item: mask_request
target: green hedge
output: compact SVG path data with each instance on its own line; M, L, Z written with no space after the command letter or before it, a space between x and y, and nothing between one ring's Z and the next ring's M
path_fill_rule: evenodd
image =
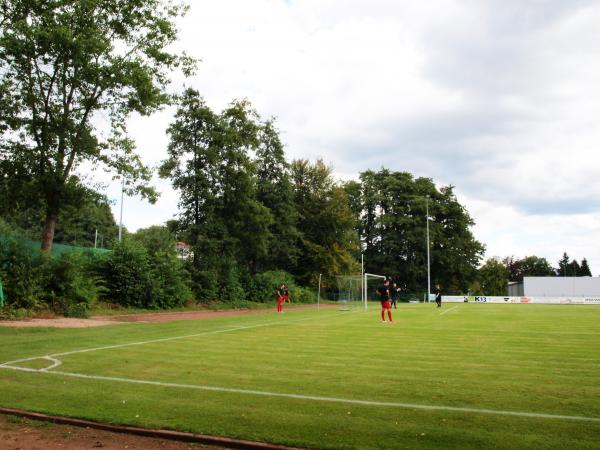
M154 309L178 307L184 305L192 296L189 286L190 282L189 275L176 255L163 252L157 253L151 256L142 244L131 240L125 240L117 245L114 249L104 260L101 269L107 288L105 299L125 307L134 307Z
M293 303L317 303L317 295L313 290L297 285L292 275L284 271L268 271L255 275L252 300L261 302L276 301L276 290L282 283L287 285L290 292L290 297Z
M81 317L86 316L91 302L97 299L102 291L102 281L94 272L94 268L97 264L96 257L90 254L64 253L56 257L44 254L38 250L34 250L28 245L22 241L10 238L0 239L0 277L3 281L6 308L34 310L42 308L50 308L61 314Z
M269 271L253 275L245 271L240 271L234 263L223 263L223 273L204 272L190 273L184 262L178 259L175 251L148 249L145 242L129 239L120 243L110 252L63 252L56 255L47 255L32 247L28 241L5 237L0 239L0 278L4 286L5 311L30 310L49 308L67 316L87 317L91 303L99 299L127 307L158 309L181 307L193 298L191 287L197 292L207 294L204 302L218 301L233 307L247 307L248 302L267 303L276 301L276 288L284 283L289 287L292 303L316 303L316 292L296 284L292 275L283 271Z

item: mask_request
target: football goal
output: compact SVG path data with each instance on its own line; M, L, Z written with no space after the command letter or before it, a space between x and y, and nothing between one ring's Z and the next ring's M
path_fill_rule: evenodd
M338 275L336 278L338 293L337 300L340 305L340 310L347 310L362 308L363 296L363 281L361 275Z
M376 292L378 286L382 285L386 278L386 276L382 275L372 274L368 273L364 273L363 284L363 293L362 297L365 311L368 307L368 300L380 300Z
M381 285L386 278L384 275L366 273L363 275L340 275L336 276L338 292L337 300L340 305L342 310L348 310L361 308L368 309L368 301L380 299L376 293L377 287Z

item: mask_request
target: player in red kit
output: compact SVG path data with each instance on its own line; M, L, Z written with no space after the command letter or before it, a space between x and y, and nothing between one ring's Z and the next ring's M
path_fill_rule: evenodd
M392 317L390 298L390 285L389 280L385 280L384 284L376 290L377 294L380 296L380 300L382 308L381 313L382 322L385 322L385 311L387 310L389 321L391 323L393 322Z
M284 292L283 294L284 287L283 283L279 288L276 289L277 299L277 312L283 312Z
M283 302L286 303L291 303L290 297L289 294L289 290L287 286L287 285L283 284L282 287L281 291L283 298Z

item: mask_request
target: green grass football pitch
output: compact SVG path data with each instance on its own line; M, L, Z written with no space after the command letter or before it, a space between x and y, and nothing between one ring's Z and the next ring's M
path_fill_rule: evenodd
M123 424L170 429L312 448L600 448L600 310L599 306L448 304L440 310L430 305L402 305L394 312L396 324L381 324L376 304L368 311L310 310L226 317L209 320L127 324L91 329L0 329L0 364L20 360L0 369L0 406Z

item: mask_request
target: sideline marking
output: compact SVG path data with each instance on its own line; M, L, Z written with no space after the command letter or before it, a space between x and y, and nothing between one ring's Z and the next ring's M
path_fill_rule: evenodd
M47 359L56 363L55 357L111 349L169 341L209 335L225 333L229 332L256 328L268 326L295 323L310 320L316 321L321 319L325 319L325 317L309 317L300 319L285 321L277 321L245 326L229 328L187 335L156 339L145 341L133 342L122 344L118 344L107 346L77 350L27 358L11 361L0 364L0 368L9 367L14 364L31 361L39 359ZM334 314L333 316L346 315L348 312ZM46 370L60 365L60 363L55 366L52 366ZM326 318L332 318L330 316Z
M445 314L459 307L457 306L455 306L451 308L444 311L439 314L440 316Z
M42 373L76 378L156 386L175 388L190 389L270 397L275 397L336 403L370 406L375 406L433 411L445 411L509 416L561 420L568 420L600 423L600 418L581 416L562 415L526 412L486 409L437 405L431 405L391 402L346 399L342 398L282 393L263 391L200 385L181 384L115 377L82 374L57 371L40 370L8 366L1 367L1 368L19 371Z

